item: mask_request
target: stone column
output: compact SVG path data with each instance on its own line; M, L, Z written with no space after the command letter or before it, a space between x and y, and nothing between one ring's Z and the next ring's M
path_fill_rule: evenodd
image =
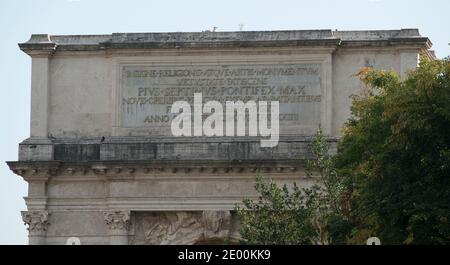
M40 57L32 57L31 100L31 115L30 134L32 138L48 138L48 116L49 102L48 104L49 96L49 58L44 56Z
M333 70L332 53L335 49L335 46L328 54L324 55L323 60L321 65L322 69L322 78L321 85L323 88L323 96L321 106L321 119L320 124L324 133L328 135L333 135L332 127L333 129L333 77L332 72Z
M110 242L111 245L128 245L128 234L130 223L130 211L116 210L112 210L110 211L104 212L104 216L106 224L109 228Z
M50 59L49 59L56 49L56 43L52 42L48 34L33 34L28 42L19 44L20 48L25 52L32 57L31 86L31 113L30 138L45 139L48 137L48 123L49 101L49 71Z
M47 228L49 224L48 219L49 213L44 210L40 210L36 211L21 211L23 221L25 225L28 225L29 237L29 245L46 245L46 234Z
M419 55L420 51L416 50L412 50L408 51L409 50L402 50L404 51L400 51L399 57L399 61L400 65L399 66L400 76L403 80L406 76L406 74L409 70L413 70L417 68L419 63Z

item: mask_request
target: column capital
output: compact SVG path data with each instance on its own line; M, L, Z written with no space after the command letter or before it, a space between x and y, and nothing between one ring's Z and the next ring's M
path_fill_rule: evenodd
M104 214L105 221L107 225L110 230L117 230L126 231L129 229L130 225L130 211L124 210L108 210L110 211L105 211Z
M28 228L27 228L30 233L41 233L46 232L48 225L50 224L48 220L49 213L47 211L43 210L39 210L35 211L21 211L22 219L25 225L28 225Z

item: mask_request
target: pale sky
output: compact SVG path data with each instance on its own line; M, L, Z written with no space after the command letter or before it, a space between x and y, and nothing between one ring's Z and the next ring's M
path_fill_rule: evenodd
M27 244L27 231L21 220L20 211L26 209L23 199L27 192L27 186L25 181L10 171L4 161L17 160L18 144L29 136L31 61L28 56L19 50L17 43L27 41L32 33L65 34L110 34L114 32L147 32L200 31L217 27L219 31L239 31L239 24L243 24L243 30L289 30L312 29L363 30L414 28L419 28L422 35L430 38L439 58L450 56L450 0L440 0L419 1L413 0L319 0L297 1L279 0L274 1L256 0L227 0L217 1L197 0L181 1L171 0L147 1L129 0L0 0L0 63L1 93L3 100L0 106L1 123L0 138L0 244Z

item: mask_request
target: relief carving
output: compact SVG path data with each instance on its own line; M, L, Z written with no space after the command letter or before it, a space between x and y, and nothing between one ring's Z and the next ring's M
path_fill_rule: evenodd
M231 222L231 215L229 211L206 211L202 212L154 212L138 213L136 217L136 229L134 239L130 240L132 244L147 244L151 245L162 244L195 244L205 242L224 242L230 240Z
M205 239L218 239L226 237L229 233L229 229L231 224L231 215L229 211L203 211L203 220L205 231Z

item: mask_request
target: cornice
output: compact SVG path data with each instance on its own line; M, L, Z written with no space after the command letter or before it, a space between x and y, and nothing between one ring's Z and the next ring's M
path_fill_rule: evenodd
M291 160L283 160L271 161L263 160L251 161L247 160L243 161L220 161L216 160L208 161L179 161L167 160L145 161L81 161L73 162L51 161L11 161L7 162L10 169L16 174L22 177L27 181L47 180L49 177L60 175L92 175L115 179L134 177L137 173L144 174L154 173L159 174L188 175L192 175L205 173L214 174L242 174L247 173L256 174L257 172L266 173L288 173L303 169L305 165L305 161L297 159Z
M105 54L123 54L128 52L139 53L153 51L171 51L208 50L212 51L217 50L256 48L279 48L302 47L306 49L313 48L325 48L333 50L340 47L378 47L404 45L420 46L427 49L431 47L431 43L429 39L420 35L417 29L358 31L333 31L327 29L323 30L301 30L279 31L249 31L227 32L177 32L155 33L115 33L108 35L61 35L33 34L27 42L18 44L23 51L31 56L49 56L54 53L81 52L87 53L94 52L101 52Z

